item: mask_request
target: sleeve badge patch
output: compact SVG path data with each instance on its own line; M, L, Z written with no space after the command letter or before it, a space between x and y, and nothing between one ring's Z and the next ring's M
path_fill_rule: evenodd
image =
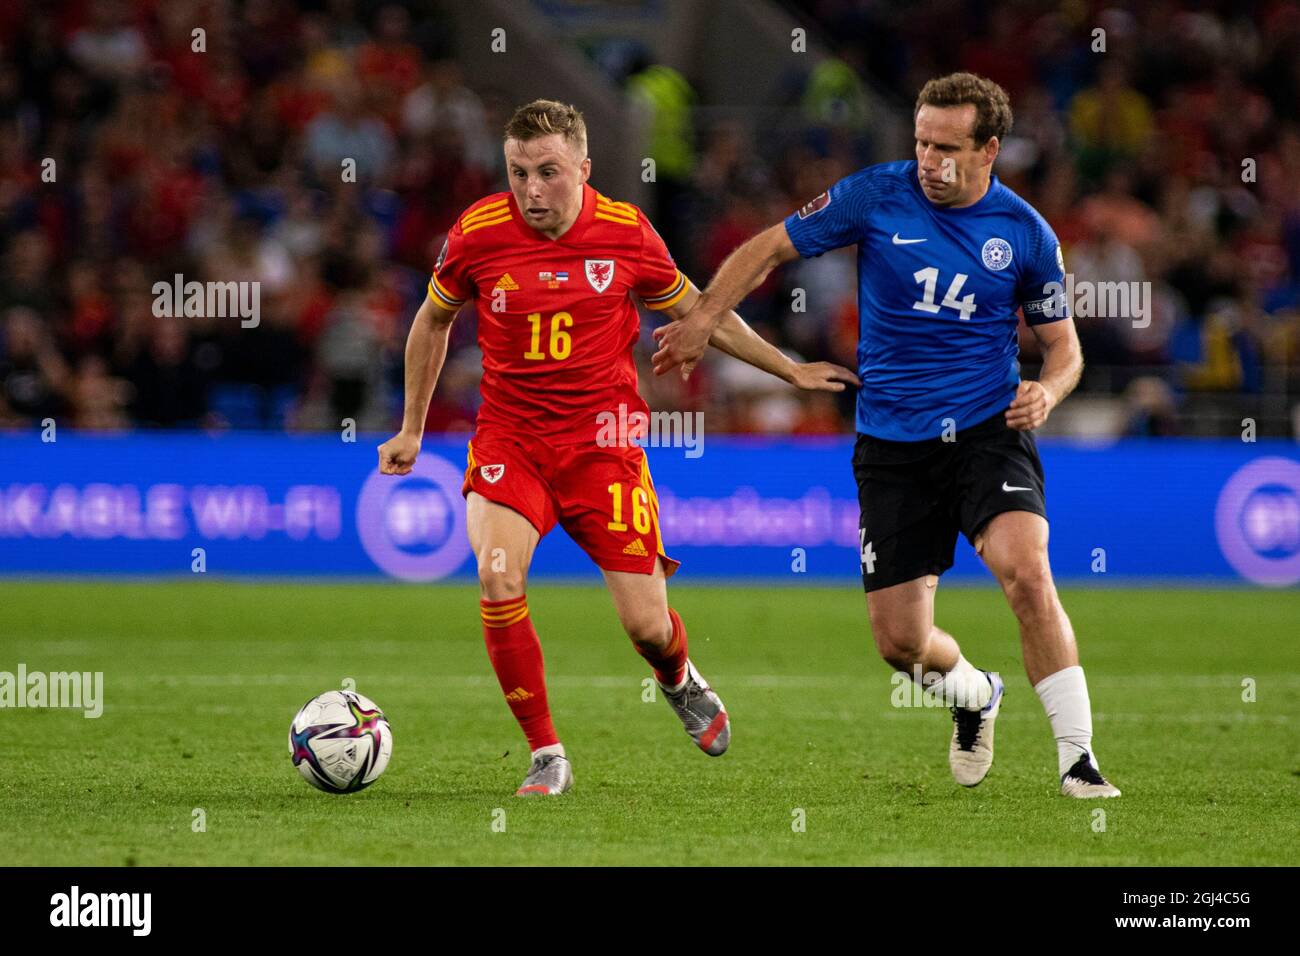
M815 198L798 210L798 218L804 219L813 214L820 211L830 204L831 198L828 190Z

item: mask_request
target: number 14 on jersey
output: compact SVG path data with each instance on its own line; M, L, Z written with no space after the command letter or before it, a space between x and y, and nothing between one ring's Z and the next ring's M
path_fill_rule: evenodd
M938 314L943 306L958 311L960 320L969 320L976 309L975 297L972 292L961 299L957 298L965 282L970 277L966 274L957 273L949 286L942 303L936 304L934 300L940 270L934 267L928 267L914 272L914 280L924 284L923 299L913 303L913 308L932 314Z

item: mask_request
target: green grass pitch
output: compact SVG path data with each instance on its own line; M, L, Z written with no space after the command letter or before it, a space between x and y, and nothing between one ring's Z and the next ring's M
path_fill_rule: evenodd
M45 582L0 584L0 671L104 671L105 709L99 720L56 709L1 709L0 842L6 863L37 865L518 864L1217 865L1295 864L1297 856L1300 592L1064 589L1087 669L1101 766L1125 794L1114 801L1072 802L1057 794L1055 751L1045 716L1023 673L1014 621L996 588L940 588L937 622L956 635L969 659L1008 678L993 770L981 786L967 791L951 782L946 757L952 722L944 710L892 707L890 672L871 648L863 597L855 587L675 586L671 596L689 628L693 658L727 703L734 724L731 751L717 760L696 751L663 701L642 702L645 667L621 634L607 597L597 586L532 585L528 599L544 645L553 714L574 764L577 786L562 800L516 800L528 755L485 659L474 587L213 582ZM348 679L385 709L394 727L395 753L385 776L363 793L339 797L316 792L293 771L286 744L288 722L303 701ZM207 829L195 833L195 809L203 809ZM1242 700L1246 678L1254 680L1254 701Z

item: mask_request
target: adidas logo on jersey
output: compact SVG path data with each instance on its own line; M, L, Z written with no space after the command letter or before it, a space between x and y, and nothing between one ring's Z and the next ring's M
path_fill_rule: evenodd
M500 277L494 288L500 290L515 291L520 288L507 271Z
M623 554L634 556L643 557L648 556L648 552L641 539L635 539L623 549Z

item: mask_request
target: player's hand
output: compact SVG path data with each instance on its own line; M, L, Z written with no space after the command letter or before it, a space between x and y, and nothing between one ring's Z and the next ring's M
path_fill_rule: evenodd
M405 475L411 472L421 447L421 438L406 432L402 432L378 446L380 471L384 474Z
M841 392L850 384L856 387L862 386L858 376L848 369L832 363L824 362L796 363L790 383L803 390L818 391Z
M653 369L656 375L662 375L681 365L683 380L687 379L696 364L705 352L714 329L714 323L706 317L689 314L678 321L656 328L653 334L660 347L652 357Z
M1005 414L1005 419L1008 426L1016 430L1027 431L1037 428L1045 422L1055 403L1049 392L1038 381L1021 381L1015 397Z

